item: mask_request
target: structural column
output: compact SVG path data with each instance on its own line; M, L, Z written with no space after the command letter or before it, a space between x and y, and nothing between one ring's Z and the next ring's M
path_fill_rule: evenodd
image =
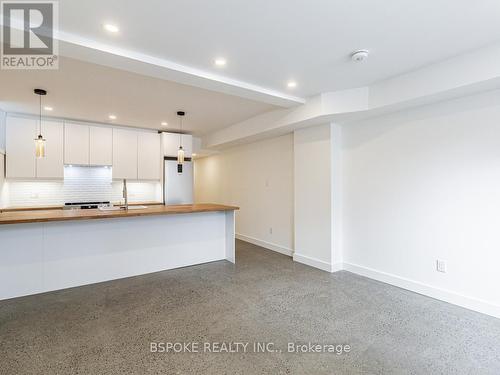
M334 272L342 268L341 236L342 212L341 208L342 184L342 142L340 125L331 123L297 130L294 133L294 182L295 196L294 200L295 214L295 249L294 260L330 272Z

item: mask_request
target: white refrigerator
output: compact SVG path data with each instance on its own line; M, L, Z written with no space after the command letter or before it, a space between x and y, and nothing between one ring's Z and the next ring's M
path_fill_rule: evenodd
M176 158L165 157L164 164L164 203L167 205L193 204L193 164L191 160L184 162L180 167L177 162Z

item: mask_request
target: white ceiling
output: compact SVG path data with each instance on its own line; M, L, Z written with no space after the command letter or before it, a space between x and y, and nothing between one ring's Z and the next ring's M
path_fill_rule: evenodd
M277 108L273 106L241 98L119 70L62 57L59 63L59 70L36 70L32 71L16 70L0 70L0 109L10 112L38 114L38 98L33 93L33 89L38 87L48 90L48 95L43 99L45 105L55 108L52 112L44 112L44 115L94 122L111 123L128 126L167 130L177 130L179 122L176 116L177 110L185 110L184 130L199 136L217 130L267 111ZM108 118L108 114L115 114L118 118L112 123ZM169 123L168 127L161 126L162 120Z
M10 112L37 113L36 99L32 93L33 88L42 87L50 92L45 102L56 109L49 115L95 122L109 122L108 113L117 114L116 124L158 129L176 129L178 122L174 113L181 108L187 112L186 130L198 135L204 135L279 107L289 107L303 103L305 98L320 93L364 86L500 41L500 2L496 0L480 0L472 3L468 0L254 0L250 1L224 0L133 0L60 0L61 55L60 69L56 71L0 71L0 108ZM366 62L357 65L349 60L349 53L360 48L370 49L371 55ZM103 23L115 23L121 31L113 35L103 30ZM217 57L225 57L229 63L223 68L214 67L213 60ZM299 85L293 90L287 89L286 82L292 79ZM167 121L171 127L161 128L160 121Z
M151 0L147 1L127 0L60 0L60 22L62 31L98 42L145 54L267 88L303 97L323 92L362 86L424 66L500 40L500 2L496 0L481 0L473 2L469 0L387 0L383 1L363 0L258 0L246 1L224 0ZM354 64L348 59L351 51L365 47L372 52L368 61L362 64ZM111 35L101 29L104 22L116 23L122 31L117 35ZM229 64L223 70L213 66L213 59L220 56L227 58ZM296 80L299 86L294 90L288 90L285 83L290 79Z

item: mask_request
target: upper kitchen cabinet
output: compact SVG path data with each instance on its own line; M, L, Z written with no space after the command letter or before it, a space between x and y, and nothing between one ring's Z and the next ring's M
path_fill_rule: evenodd
M162 162L160 135L155 133L121 129L113 129L113 179L148 180L161 180L161 160Z
M8 116L6 123L6 178L36 178L36 169L35 146L34 140L37 134L37 120L25 118Z
M161 167L162 163L160 136L158 133L152 133L140 132L138 135L138 180L160 180L162 173Z
M89 126L85 125L75 124L66 122L64 125L64 164L85 165L89 165L90 158L89 155Z
M181 141L180 134L174 133L170 133L162 132L162 139L163 155L169 157L176 157ZM182 146L185 152L185 158L192 158L192 135L182 134Z
M90 143L89 147L90 153L89 157L90 161L90 165L95 166L111 166L113 163L113 130L112 128L93 126L89 126L89 139Z
M138 178L138 131L119 129L113 129L113 176L114 179L129 179L134 180Z
M38 133L38 120L30 118L14 117L7 117L6 140L6 178L64 178L63 163L63 128L61 122L51 121L42 121L41 133L46 140L46 157L38 159L35 156L35 145L34 140Z
M113 129L108 127L93 126L70 123L65 123L64 138L64 164L103 166L112 166Z
M63 126L62 122L50 121L42 121L42 126L41 128L43 137L46 139L46 156L43 158L36 159L36 178L64 178L63 157Z

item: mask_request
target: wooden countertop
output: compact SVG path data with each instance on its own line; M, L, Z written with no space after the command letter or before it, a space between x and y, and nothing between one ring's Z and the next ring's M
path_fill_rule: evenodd
M6 212L27 211L50 210L59 210L64 209L65 205L58 205L54 206L19 206L0 208L0 213ZM148 201L144 202L137 202L129 203L129 206L146 205L144 206L160 205L164 204L161 202L157 202ZM119 205L123 204L123 202L110 202L114 205Z
M206 212L225 211L238 210L238 207L215 204L196 204L192 205L173 205L169 206L159 205L147 207L146 209L140 209L113 211L101 211L96 209L88 210L46 210L26 211L6 212L0 213L0 225L43 222L84 220L109 219L113 218L145 216L160 215L183 214Z

